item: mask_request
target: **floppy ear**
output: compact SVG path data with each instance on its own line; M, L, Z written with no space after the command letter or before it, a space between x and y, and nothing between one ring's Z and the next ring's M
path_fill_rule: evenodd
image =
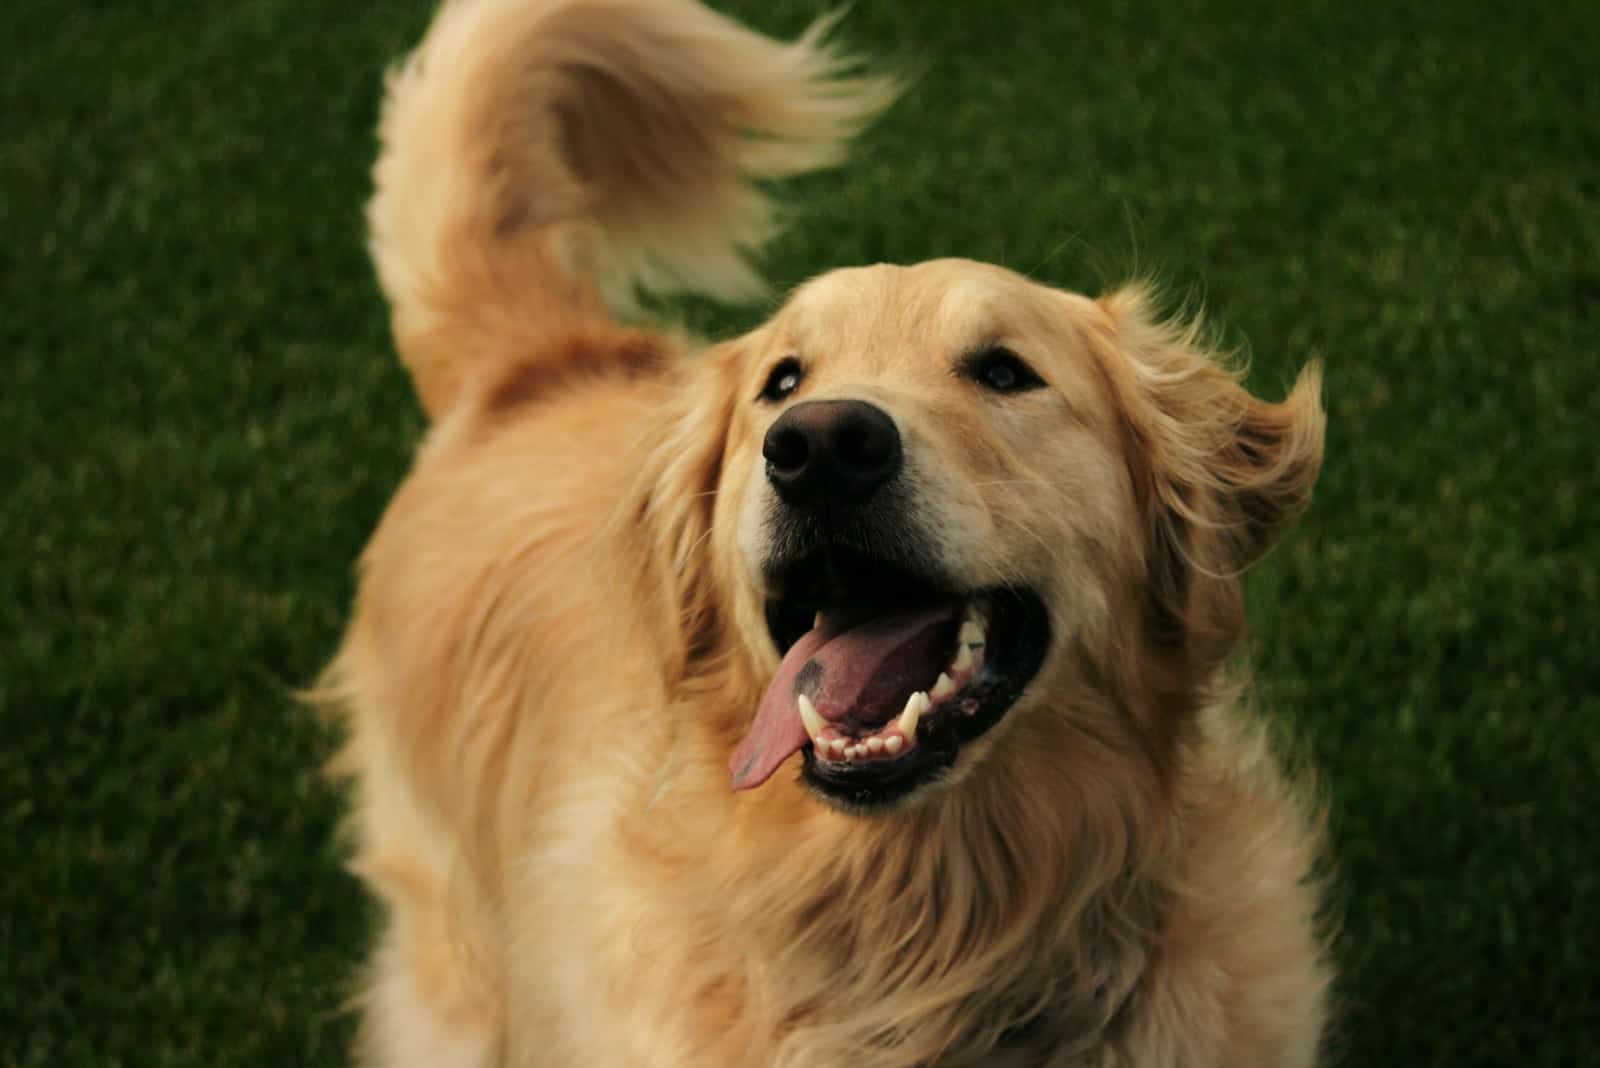
M698 356L673 385L667 409L645 443L646 452L636 485L634 514L645 550L641 588L657 592L659 607L658 637L671 683L682 679L697 656L716 647L719 611L712 557L711 533L737 379L738 341L717 345Z
M1147 291L1131 286L1101 300L1126 366L1124 408L1135 485L1146 529L1147 621L1151 638L1160 646L1181 649L1190 671L1210 672L1230 654L1244 629L1240 574L1268 551L1283 528L1305 509L1321 466L1325 425L1319 364L1306 365L1286 400L1273 404L1254 397L1239 384L1239 373L1223 365L1200 341L1198 325L1163 322L1152 315Z

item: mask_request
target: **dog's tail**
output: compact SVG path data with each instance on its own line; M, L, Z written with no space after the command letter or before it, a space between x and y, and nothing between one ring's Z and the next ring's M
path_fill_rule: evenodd
M755 34L690 0L446 0L421 46L389 75L373 197L368 208L373 258L392 309L395 341L430 415L442 414L477 368L508 356L527 361L559 330L630 308L637 289L694 291L726 300L756 296L762 284L749 259L774 229L773 208L754 184L837 163L845 141L896 95L892 80L858 74L823 43L832 19L824 19L791 45Z

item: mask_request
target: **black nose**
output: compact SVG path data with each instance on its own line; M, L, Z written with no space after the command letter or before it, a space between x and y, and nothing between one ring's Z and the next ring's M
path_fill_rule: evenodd
M861 504L900 470L902 455L900 437L892 419L883 410L862 401L812 401L795 405L781 416L768 431L763 446L768 478L783 500L800 507L817 507L827 502L845 505Z

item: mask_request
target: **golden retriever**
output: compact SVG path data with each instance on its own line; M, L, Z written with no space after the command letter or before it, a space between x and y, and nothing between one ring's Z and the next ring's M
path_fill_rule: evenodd
M802 286L757 330L713 345L638 326L637 291L677 288L733 299L760 292L751 260L775 218L756 183L826 166L898 89L835 55L822 25L790 45L766 39L688 0L448 0L419 49L390 75L369 226L397 343L432 428L364 555L352 623L323 690L350 730L338 767L354 779L355 868L386 904L387 921L364 985L362 1063L385 1066L1291 1066L1317 1058L1330 973L1318 922L1316 819L1241 705L1233 656L1243 628L1240 574L1307 503L1321 460L1324 421L1315 366L1280 404L1254 399L1187 326L1160 321L1137 287L1092 300L963 259L834 270Z

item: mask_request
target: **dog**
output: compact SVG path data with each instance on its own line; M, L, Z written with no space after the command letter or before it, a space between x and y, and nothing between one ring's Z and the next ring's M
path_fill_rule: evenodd
M763 291L752 260L777 219L762 183L839 163L847 143L902 90L830 46L826 21L791 44L770 40L688 0L446 0L420 47L389 75L368 224L396 344L431 426L361 559L353 617L321 691L348 731L335 769L352 780L353 868L384 903L386 921L363 982L358 1059L371 1066L1301 1066L1318 1057L1331 973L1321 920L1319 816L1248 710L1235 654L1244 624L1240 576L1307 505L1322 460L1324 420L1316 365L1276 404L1252 396L1194 326L1162 318L1139 285L1092 300L965 259L836 269L798 287L763 326L714 344L647 321L637 295L678 290L738 301Z

